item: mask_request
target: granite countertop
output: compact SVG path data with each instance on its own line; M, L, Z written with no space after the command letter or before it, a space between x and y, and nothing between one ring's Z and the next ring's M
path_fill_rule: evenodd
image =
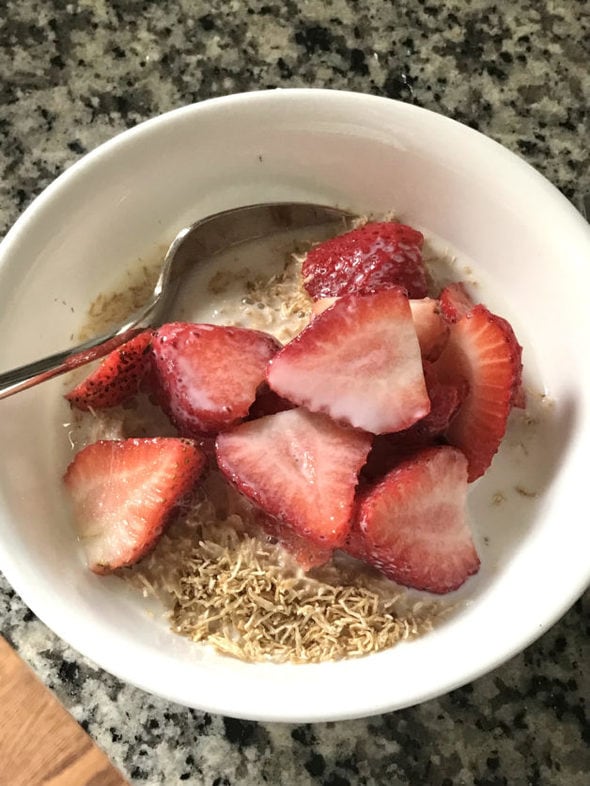
M15 218L50 181L80 156L117 133L163 111L212 96L271 87L311 86L347 89L393 97L444 113L484 132L527 159L573 200L590 191L588 105L590 101L590 14L586 0L545 0L495 4L483 0L382 2L378 0L212 0L148 1L132 0L6 0L0 22L0 230L3 235ZM422 706L365 720L307 725L285 725L245 722L209 715L158 700L104 673L51 634L0 577L0 630L133 784L189 784L215 786L270 784L409 784L487 786L506 784L586 785L590 776L588 697L590 594L586 594L540 641L486 677Z

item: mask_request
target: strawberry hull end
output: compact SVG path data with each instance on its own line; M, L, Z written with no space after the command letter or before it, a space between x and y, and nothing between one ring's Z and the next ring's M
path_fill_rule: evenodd
M347 294L368 294L390 287L403 287L412 298L423 298L427 293L427 280L426 271L422 258L423 235L412 227L394 222L370 222L349 232L330 239L314 247L307 255L302 267L303 283L309 294L315 300Z

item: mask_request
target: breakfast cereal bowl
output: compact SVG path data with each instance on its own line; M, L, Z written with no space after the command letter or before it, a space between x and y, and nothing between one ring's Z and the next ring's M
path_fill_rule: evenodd
M365 716L412 705L449 691L496 667L546 631L583 592L590 578L590 532L579 512L585 509L586 447L590 442L590 362L583 351L590 337L586 290L589 284L590 233L583 219L554 187L516 156L475 131L426 110L385 99L358 94L317 90L279 90L219 98L173 111L126 132L86 156L54 182L23 214L0 246L0 372L72 345L97 294L125 288L125 273L157 258L179 229L201 217L235 206L274 201L305 201L340 206L364 216L391 213L419 229L460 278L467 278L489 308L509 319L523 347L524 379L529 403L526 410L513 413L506 438L488 473L469 488L468 505L482 569L443 601L449 608L424 635L368 655L318 663L245 662L174 634L160 604L115 576L96 576L87 569L71 521L61 477L71 457L67 426L72 415L63 397L68 382L61 377L0 402L2 445L0 460L0 569L31 609L63 639L111 673L154 694L199 709L249 719L304 722ZM408 592L411 603L429 602L428 595Z

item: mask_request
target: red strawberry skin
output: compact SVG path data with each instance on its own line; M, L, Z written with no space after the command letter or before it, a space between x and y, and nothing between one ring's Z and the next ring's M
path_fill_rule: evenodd
M522 368L521 355L522 350L509 323L504 319L492 313L482 305L477 305L452 326L448 343L434 367L441 383L457 384L462 381L466 383L468 392L460 408L447 429L446 436L449 443L459 448L467 456L469 463L469 482L473 481L482 476L489 467L505 433L509 414L514 400L521 383Z
M264 381L267 362L281 346L272 336L262 332L240 328L178 322L164 325L155 332L151 346L157 401L183 436L193 437L217 433L232 426L246 417L260 386Z
M343 297L318 316L270 361L267 373L268 384L279 395L314 412L324 412L336 420L376 434L398 431L408 427L428 413L430 406L425 384L419 345L407 297L398 289L386 289L367 296L351 295Z
M440 310L445 319L451 324L456 322L468 313L475 305L468 292L463 282L456 282L449 285L442 290L439 297Z
M226 477L247 497L266 513L301 536L326 549L333 549L344 543L349 529L358 475L370 448L371 438L369 434L340 426L324 415L311 413L300 407L240 424L231 430L218 435L216 445L218 465Z
M357 527L364 537L368 561L390 579L402 585L439 594L447 593L457 589L472 575L478 571L480 563L466 518L467 460L460 451L448 446L426 448L400 464L380 482L361 496L353 529Z
M137 394L141 384L149 369L149 348L152 337L152 330L142 332L107 355L96 369L65 396L72 407L85 411L112 407L125 402Z
M193 488L205 464L205 458L194 443L183 439L167 438L102 441L93 443L79 452L66 470L64 481L73 505L74 520L91 570L99 574L109 573L118 568L134 564L153 547L179 502Z
M367 294L392 286L402 286L411 298L423 298L427 293L427 279L422 257L423 235L409 226L391 222L373 222L321 243L309 251L301 269L305 288L314 300L350 294Z

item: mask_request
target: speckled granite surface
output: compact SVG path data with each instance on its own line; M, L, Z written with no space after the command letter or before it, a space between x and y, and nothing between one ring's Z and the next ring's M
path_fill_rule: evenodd
M4 0L0 22L0 229L3 233L27 204L65 167L114 134L160 112L207 97L273 86L313 86L351 89L399 98L446 114L478 128L525 157L572 199L589 191L590 8L585 0L544 0L494 4L477 0L441 4L419 0L396 3L373 0L250 0L108 1ZM590 782L590 742L588 713L590 646L590 595L586 595L543 639L493 673L438 700L397 713L360 721L304 726L246 723L203 714L155 699L104 674L49 633L0 578L0 625L6 636L134 784L188 784L214 786L269 784L408 784L490 786L529 784L584 786Z

